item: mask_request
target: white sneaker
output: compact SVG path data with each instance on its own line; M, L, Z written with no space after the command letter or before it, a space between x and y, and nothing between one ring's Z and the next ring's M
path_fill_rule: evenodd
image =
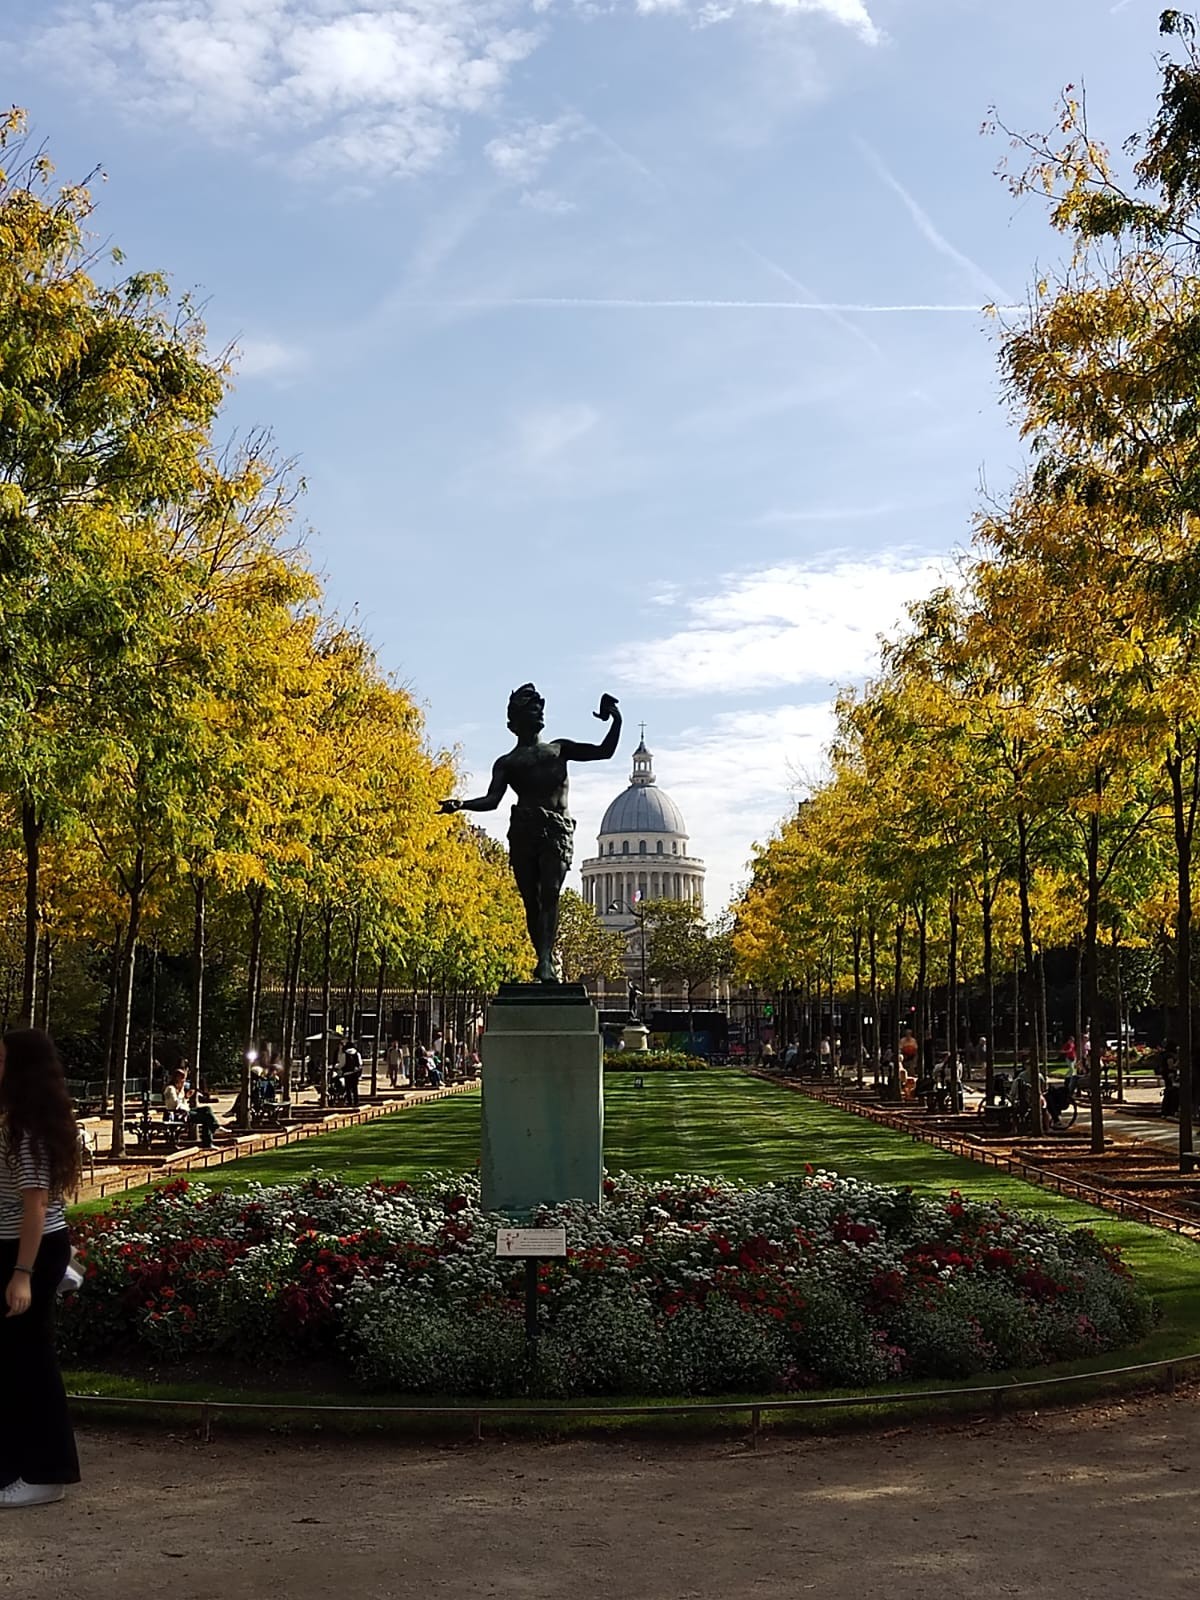
M63 1500L65 1491L63 1485L35 1485L27 1483L19 1478L0 1491L0 1509L16 1508L51 1503Z

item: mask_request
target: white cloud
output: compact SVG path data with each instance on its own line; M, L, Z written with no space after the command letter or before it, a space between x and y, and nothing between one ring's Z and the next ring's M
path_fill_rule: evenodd
M235 363L240 378L251 379L270 377L283 377L294 373L307 364L308 354L301 348L268 338L244 338L237 341Z
M525 208L551 216L567 216L578 210L577 204L569 199L550 190L540 189L523 192L520 203Z
M839 684L868 675L876 663L879 637L901 622L906 604L925 595L950 576L946 563L925 555L891 553L872 559L837 556L820 565L794 563L727 577L719 591L683 602L685 625L666 637L627 644L611 659L610 667L625 684L652 686L657 695L727 694L770 688Z
M347 168L369 174L410 174L426 170L441 158L454 140L457 118L486 111L496 104L513 67L536 47L540 34L527 26L534 14L523 0L203 0L68 0L36 37L38 51L58 63L71 62L96 86L135 111L181 118L222 139L269 132L294 141L300 170Z
M871 16L864 0L634 0L635 9L642 14L674 13L692 15L705 25L711 25L729 20L737 15L756 8L794 16L818 14L851 29L867 42L873 44L879 42L881 33ZM582 0L586 7L591 0Z
M366 179L421 174L441 162L456 143L462 118L501 111L513 68L530 55L567 12L634 16L658 10L708 26L757 12L796 18L823 15L874 44L880 36L863 0L586 0L43 0L30 33L33 54L144 120L189 122L215 141L229 143L260 139L290 153L287 164L303 176L348 170ZM499 135L487 147L489 159L513 182L529 183L573 119Z
M530 184L539 177L554 152L565 142L579 137L584 128L583 122L577 116L569 115L547 123L527 122L496 137L485 146L485 155L499 176L506 181L522 185Z
M690 848L705 860L708 913L719 911L746 876L753 845L766 840L784 816L793 809L805 786L825 770L825 752L835 729L832 701L804 705L786 704L764 710L720 713L705 723L656 734L653 718L647 723L647 743L653 752L656 780L680 807L689 831ZM595 841L603 811L628 779L628 752L636 741L634 717L642 712L631 696L622 701L627 720L622 752L613 763L572 768L570 805L577 820L576 865L595 852Z
M872 18L863 0L703 0L698 9L701 20L709 24L727 20L741 11L756 7L787 15L818 14L851 29L869 44L878 44L883 36ZM640 9L650 9L656 5L656 0L638 0ZM665 0L660 8L671 8L673 0Z

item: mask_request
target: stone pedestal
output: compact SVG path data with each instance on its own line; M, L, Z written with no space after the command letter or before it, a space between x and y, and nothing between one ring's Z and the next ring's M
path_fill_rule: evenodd
M540 1205L579 1200L599 1206L602 1196L603 1152L603 1050L597 1015L582 985L505 985L489 1008L482 1044L482 1202L484 1209L520 1217Z
M622 1033L621 1046L624 1051L647 1051L649 1047L649 1027L639 1020L625 1023Z

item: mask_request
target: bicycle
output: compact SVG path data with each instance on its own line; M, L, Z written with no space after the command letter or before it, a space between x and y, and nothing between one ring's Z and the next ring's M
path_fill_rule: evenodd
M1045 1094L1045 1107L1051 1129L1065 1131L1073 1127L1078 1117L1079 1107L1077 1098L1078 1078L1072 1077L1065 1081L1055 1082L1048 1085Z

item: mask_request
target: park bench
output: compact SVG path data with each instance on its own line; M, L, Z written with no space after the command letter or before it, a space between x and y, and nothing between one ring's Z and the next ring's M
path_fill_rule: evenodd
M1007 1101L996 1104L989 1104L985 1101L980 1104L978 1113L985 1132L994 1132L1000 1134L1010 1134L1016 1131L1015 1111L1013 1106Z
M99 1110L103 1102L104 1085L102 1080L92 1080L67 1078L67 1088L77 1114L83 1116Z
M250 1127L255 1128L276 1129L282 1127L290 1119L291 1107L290 1101L270 1101L251 1106Z
M170 1153L174 1153L182 1143L187 1143L191 1125L188 1113L184 1110L168 1111L162 1107L161 1097L144 1094L139 1114L133 1117L126 1116L125 1132L132 1137L138 1152L151 1153L156 1144L160 1144Z
M66 1085L77 1115L89 1115L99 1110L105 1099L105 1085L103 1079L66 1078ZM125 1081L125 1103L127 1107L144 1098L148 1088L147 1079L140 1077L130 1077ZM109 1085L109 1093L111 1098L113 1086Z

